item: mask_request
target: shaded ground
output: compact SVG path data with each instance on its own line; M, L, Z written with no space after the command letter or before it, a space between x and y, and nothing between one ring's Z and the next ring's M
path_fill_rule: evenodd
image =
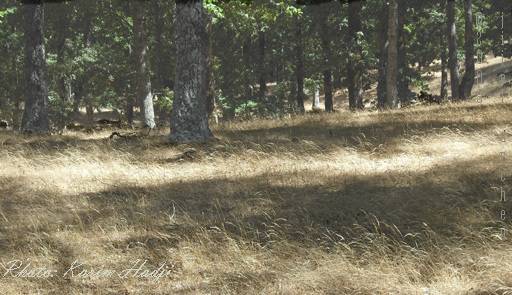
M146 260L153 269L165 262L170 272L166 278L158 281L140 278L57 276L45 279L0 277L0 286L5 294L237 294L421 294L426 287L433 294L506 294L512 290L512 261L510 237L501 235L500 228L510 231L510 219L500 220L500 210L512 211L510 201L502 203L499 199L500 186L509 191L512 148L508 143L511 138L512 98L489 100L481 104L472 102L377 113L347 113L312 115L281 120L262 120L215 126L214 131L219 139L205 145L170 146L166 142L166 129L155 135L113 140L108 139L109 130L88 134L72 132L59 136L39 138L23 137L7 131L0 134L0 261L4 266L13 259L30 260L34 265L50 267L62 275L76 260L84 263L83 269L126 269L137 259ZM195 151L189 157L177 157L192 147Z

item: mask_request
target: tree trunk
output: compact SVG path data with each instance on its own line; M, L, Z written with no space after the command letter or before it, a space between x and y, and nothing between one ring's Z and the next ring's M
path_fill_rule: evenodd
M171 117L171 129L170 138L171 142L180 143L205 141L213 137L208 125L207 99L208 85L208 57L207 14L203 7L203 0L176 0L175 32L176 54L179 57L176 62L175 87L175 95Z
M167 71L166 64L163 53L164 51L164 15L163 6L161 0L156 0L153 7L154 9L153 15L154 19L154 35L155 41L154 45L155 59L155 64L154 66L156 78L154 81L153 89L161 93L165 87L170 87L169 83L167 83L169 74Z
M259 92L259 96L260 98L264 98L266 94L267 89L266 86L266 76L265 57L266 41L266 37L264 32L259 32L258 37L258 72Z
M385 108L386 94L386 78L387 52L389 43L387 33L388 12L387 5L384 5L383 9L384 13L382 13L380 21L380 27L378 35L379 51L378 79L377 94L377 104L379 109Z
M253 97L253 75L251 70L253 69L253 64L251 64L251 37L246 37L243 42L242 47L242 57L244 69L242 79L243 79L245 94L245 99L249 99Z
M156 127L154 116L153 99L148 61L148 51L149 51L147 38L145 30L146 20L146 1L137 0L133 2L134 5L133 10L135 14L133 23L134 33L134 45L137 71L136 72L137 76L136 81L136 92L141 108L143 115L145 127L152 129Z
M304 50L302 24L300 20L296 17L295 27L296 29L296 62L295 66L296 80L297 91L296 92L296 100L298 109L301 113L305 113L304 100L304 78L305 74L304 65Z
M42 1L32 1L23 5L25 29L25 63L24 68L26 85L25 88L25 107L22 120L22 131L32 133L49 133L50 129L48 115L48 92L45 69L46 71L46 64L43 30L44 22L44 10Z
M448 95L448 77L447 66L448 60L447 62L446 47L446 42L444 42L444 38L442 36L441 39L441 86L440 95L442 100L446 99Z
M332 72L330 62L331 57L330 39L328 29L328 14L327 10L323 16L322 14L322 21L320 30L321 30L320 34L322 47L323 51L324 62L323 66L324 66L323 76L324 80L324 96L325 112L334 112L333 105L332 80Z
M465 72L461 83L460 90L460 94L461 98L466 99L471 98L472 89L474 84L475 74L475 64L474 33L473 25L472 6L472 0L464 0L465 32Z
M398 5L397 0L390 0L389 3L388 26L388 41L389 43L387 53L386 80L386 107L391 108L397 108L399 104L397 86L398 62Z
M362 49L358 41L359 37L358 36L362 29L361 17L362 3L360 0L350 0L348 10L348 40L349 55L347 69L349 104L350 110L363 109L363 100L362 61Z
M457 55L457 37L455 19L455 0L447 0L447 28L449 55L448 60L450 75L450 79L452 99L456 100L460 98L459 83L459 75Z
M214 68L213 42L212 38L213 34L213 26L212 19L213 18L209 17L207 26L208 38L209 38L208 43L208 66L207 83L208 87L207 102L207 106L208 116L212 115L215 108L215 83L213 70Z
M402 104L408 102L410 98L409 77L409 64L407 58L407 50L406 52L407 38L405 28L407 12L407 4L405 0L398 0L398 37L398 74L398 96Z

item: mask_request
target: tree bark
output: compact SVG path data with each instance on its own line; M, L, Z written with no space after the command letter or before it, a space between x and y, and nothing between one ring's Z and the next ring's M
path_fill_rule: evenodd
M388 21L388 10L387 5L384 5L383 8L384 13L382 13L380 21L380 28L378 33L379 53L378 77L377 94L377 104L379 109L383 109L385 107L386 95L386 74L387 56L387 52L389 44L388 39L387 33Z
M295 27L296 29L295 33L296 41L296 62L295 66L296 80L297 91L296 92L296 100L298 109L301 113L305 113L304 100L304 78L305 74L304 63L304 44L303 37L302 24L300 20L296 17Z
M441 83L440 96L442 100L446 99L448 95L448 77L447 66L448 60L447 62L446 47L446 42L444 42L445 37L444 39L442 36L441 41Z
M386 107L391 108L397 108L399 104L397 86L398 62L398 5L397 0L390 0L389 3L388 26L388 41L389 43L387 53L386 80Z
M176 0L175 32L176 54L179 57L176 62L175 87L175 96L171 118L171 127L170 140L175 143L198 142L206 141L213 136L208 125L207 99L208 85L208 39L206 26L207 22L207 12L203 9L203 0Z
M407 37L405 29L406 20L407 12L407 6L406 0L398 0L398 66L398 96L402 104L406 103L409 101L411 90L410 92L409 73L409 64L407 58Z
M153 99L148 60L149 60L148 53L149 49L147 36L145 31L146 21L146 1L137 0L133 2L134 4L134 20L133 24L134 32L134 44L136 63L136 76L137 74L136 83L136 94L141 107L141 111L143 115L145 127L152 129L156 127L154 115Z
M363 94L362 51L360 44L358 35L362 30L361 16L362 6L362 1L358 0L349 0L348 13L348 40L349 55L347 69L349 104L350 110L363 109Z
M475 64L474 33L473 23L472 4L472 0L464 0L465 31L465 70L464 75L461 82L460 89L460 94L461 98L466 99L471 98L472 89L474 84L475 76Z
M457 52L457 38L455 18L455 0L447 0L447 32L449 53L448 60L450 75L450 79L452 99L456 100L460 98L459 80L460 80L458 67Z
M324 82L324 96L325 112L334 112L333 105L332 78L332 72L330 62L331 56L330 39L328 29L328 11L325 11L322 16L322 21L320 29L321 30L320 35L323 52L323 56L324 60L323 64L324 68L323 74Z
M213 40L212 41L213 32L213 25L212 18L208 17L207 31L209 40L208 41L208 66L207 83L208 87L207 102L207 106L208 116L212 115L214 111L216 103L215 98L215 88L214 71L213 73L214 67Z
M24 18L25 42L24 58L25 62L24 69L26 86L25 87L25 106L22 121L22 131L32 133L49 133L50 129L48 115L48 90L46 78L46 64L44 40L44 10L42 1L30 1L23 5Z

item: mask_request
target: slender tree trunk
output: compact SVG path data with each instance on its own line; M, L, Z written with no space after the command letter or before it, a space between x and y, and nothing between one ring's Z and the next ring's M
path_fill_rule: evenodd
M148 61L149 60L148 53L149 50L147 36L145 31L146 19L146 1L137 0L133 2L134 6L134 43L137 72L136 85L136 91L138 100L139 100L144 119L145 127L152 129L156 127L154 116L153 99L150 76Z
M169 75L165 66L164 55L162 54L164 51L164 18L163 11L162 0L156 0L153 7L154 9L153 15L154 19L154 32L155 44L154 42L155 60L156 62L154 66L156 78L154 82L153 88L158 92L162 92L165 87L169 87L166 82L168 80L167 76Z
M472 0L464 0L465 31L465 72L461 82L460 90L460 94L461 98L466 99L471 98L472 89L474 84L475 74L475 64L474 33L473 23L472 4Z
M296 63L295 67L297 92L296 93L296 100L298 109L301 113L305 113L304 100L304 77L305 73L304 66L304 51L303 30L301 21L296 17L295 27L296 29L295 33L296 35L296 60L295 58Z
M389 44L387 52L386 81L386 106L389 108L397 108L399 104L397 86L398 62L398 5L397 0L390 0L389 3L388 26L388 40Z
M322 16L321 30L320 35L323 52L323 56L324 60L323 64L324 68L323 74L324 82L324 96L325 112L334 112L333 105L332 78L332 71L330 63L331 56L330 39L328 29L328 11L325 11Z
M25 39L25 59L24 72L26 85L25 88L25 107L22 120L22 131L32 133L49 133L50 129L48 115L48 91L45 71L46 67L44 40L44 10L42 1L31 1L23 4Z
M264 32L259 32L258 37L258 72L259 92L259 96L260 98L264 98L266 94L267 89L266 84L266 74L265 59L266 53L265 55L266 47L266 37Z
M450 75L450 79L452 99L456 100L460 98L459 83L459 75L457 55L457 37L455 19L455 0L447 0L447 32L449 53L448 60Z
M411 91L409 87L409 64L407 58L407 53L406 49L407 45L407 37L405 29L406 20L407 12L407 0L398 0L398 37L398 74L398 96L403 105L409 101Z
M362 49L358 42L359 34L362 30L361 16L362 6L362 1L358 0L349 0L348 15L348 40L349 55L347 69L349 104L350 110L363 109L363 94L362 67L361 62L362 58Z
M384 5L383 8L384 13L382 13L380 21L380 27L378 35L379 51L378 79L377 94L377 104L379 109L385 108L386 96L386 79L387 57L387 53L389 44L388 39L387 33L388 21L388 10L387 5Z
M253 94L253 90L252 92L253 86L253 75L251 71L252 67L253 69L253 64L251 64L251 39L250 37L246 37L243 42L242 47L242 51L243 67L244 65L245 69L243 72L243 80L245 91L246 100L247 99L252 98Z
M446 99L448 95L448 77L447 66L448 60L447 62L446 47L446 42L443 42L445 38L441 37L441 83L440 96L442 100Z
M94 124L94 108L91 96L89 95L91 94L86 94L85 98L86 108L86 116L87 126L90 128L92 128Z
M208 125L207 101L208 89L208 57L207 14L204 8L202 0L176 0L175 32L176 54L179 57L176 62L175 95L171 117L171 126L170 141L178 143L205 141L213 137Z

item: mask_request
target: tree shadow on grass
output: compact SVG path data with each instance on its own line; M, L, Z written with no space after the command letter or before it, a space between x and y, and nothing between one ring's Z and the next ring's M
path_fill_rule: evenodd
M268 173L252 177L232 179L221 178L173 183L151 187L127 187L121 185L103 192L86 195L92 209L99 212L103 221L108 223L123 220L127 226L144 226L168 230L176 236L187 240L194 238L190 234L201 232L203 228L221 228L231 233L235 238L264 244L269 238L269 230L278 231L281 239L301 243L317 239L326 230L350 236L350 229L356 224L364 226L370 231L376 221L382 224L395 225L403 234L421 231L426 224L435 232L447 238L462 235L465 229L472 226L484 226L490 221L482 217L491 212L489 207L497 209L497 192L491 188L498 182L497 172L487 170L500 160L494 155L469 161L454 162L419 172L393 172L355 176L346 174L332 175L313 170L297 172L293 174ZM322 176L322 184L307 185L307 179L317 179ZM473 213L483 218L474 220L475 224L469 224ZM102 221L93 219L92 224Z

